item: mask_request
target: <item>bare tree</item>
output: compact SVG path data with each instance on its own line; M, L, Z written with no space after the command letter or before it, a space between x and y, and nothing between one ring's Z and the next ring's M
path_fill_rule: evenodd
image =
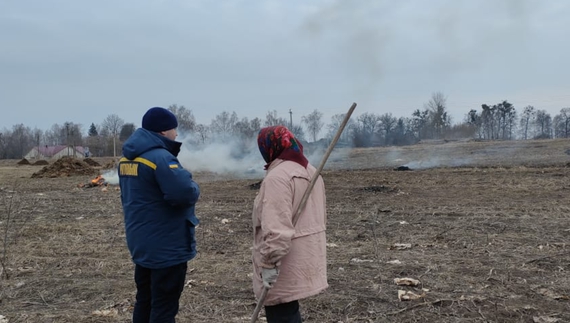
M261 128L261 121L259 118L255 118L250 121L246 116L236 123L234 127L234 131L235 135L241 138L248 140L254 139Z
M484 137L486 139L497 139L496 133L497 133L495 125L496 125L496 120L495 116L496 106L490 106L486 104L482 105L481 121L483 129Z
M536 111L534 107L530 105L524 108L520 123L522 132L522 136L524 140L528 140L528 136L529 128L533 121L536 116Z
M536 117L534 124L536 131L537 135L534 137L537 139L548 139L552 137L551 132L552 134L552 117L544 110L537 110Z
M33 147L33 140L30 128L25 126L22 124L18 124L13 126L11 137L8 142L11 151L13 156L17 158L23 158L27 151Z
M65 137L65 144L68 146L76 147L74 146L82 145L82 138L83 140L81 125L71 122L67 121L60 130L64 132L61 137Z
M261 119L256 117L250 121L250 127L253 131L254 129L257 134L262 127L261 124Z
M417 140L427 139L428 135L429 111L426 109L422 110L416 109L412 115L412 127L413 133Z
M327 139L332 140L340 127L345 118L346 114L336 114L331 117L331 123L327 125ZM350 139L350 130L355 126L355 122L351 117L347 123L339 139L339 143L349 144Z
M6 143L6 139L5 135L4 135L6 131L4 129L4 132L0 133L0 159L5 159L7 158Z
M434 138L441 138L444 133L445 129L449 128L451 121L449 116L446 110L446 98L443 93L439 92L434 92L430 100L426 105L426 108L429 112L429 118L431 127L433 130Z
M222 139L230 137L234 132L235 127L237 122L238 122L238 118L236 112L230 113L225 111L215 116L211 123L210 129L214 134L219 135Z
M475 109L471 109L468 114L467 114L465 123L471 128L472 128L474 133L477 134L478 139L479 138L483 138L484 136L482 129L482 120L481 116Z
M124 124L124 120L120 118L117 114L110 114L104 119L102 124L102 128L108 131L108 133L112 136L113 142L113 157L116 157L116 141L120 132L121 129Z
M293 124L291 128L289 129L291 132L295 137L296 138L302 141L306 141L305 134L303 128L300 124Z
M375 139L380 128L380 117L375 114L366 112L362 114L357 118L357 122L353 130L353 139L355 146L360 147L368 147L373 145Z
M281 125L286 126L290 125L289 124L286 119L277 117L277 112L278 111L274 110L272 111L268 111L266 115L266 118L264 124L265 127Z
M497 127L497 133L499 138L504 140L508 139L512 139L512 133L515 125L516 115L516 110L512 104L505 100L495 106L495 115Z
M119 140L122 142L126 141L135 131L136 129L136 127L134 123L125 123L121 128L119 136Z
M32 131L32 137L34 144L35 148L36 146L39 154L39 150L41 145L41 141L43 138L43 131L37 128L34 128ZM34 157L39 158L38 154Z
M51 126L50 129L45 131L44 134L46 145L60 145L65 143L66 141L65 131L63 130L62 126L56 123Z
M175 104L171 104L168 109L177 117L178 125L178 130L182 133L187 133L195 131L196 121L194 116L191 110L183 106L184 105L179 106Z
M323 113L322 113L316 109L313 112L306 116L302 116L302 121L306 126L309 133L311 134L313 141L317 141L318 134L319 134L324 124L322 121Z
M558 130L559 134L557 137L569 138L570 136L570 107L568 107L560 110L560 114L554 118L558 121L553 123L555 124L555 125Z
M380 126L379 133L384 139L384 145L393 145L395 139L394 132L398 123L398 119L394 117L391 113L386 113L379 116Z
M405 145L412 144L418 142L414 134L414 123L412 118L404 118L400 117L402 118L398 118L393 133L393 144L398 145Z
M209 137L210 131L209 127L205 125L201 124L197 124L195 128L195 132L197 136L199 141L201 144L205 144Z

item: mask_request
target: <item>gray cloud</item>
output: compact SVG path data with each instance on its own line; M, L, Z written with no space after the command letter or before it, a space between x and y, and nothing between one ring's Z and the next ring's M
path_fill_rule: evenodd
M0 5L0 71L0 107L5 111L0 128L20 122L45 128L68 120L86 124L101 122L106 115L116 113L128 121L137 123L146 109L154 105L183 104L192 109L199 122L207 123L217 114L225 110L237 112L240 117L263 117L268 110L279 110L284 116L291 107L296 121L316 108L325 111L325 117L344 112L353 101L360 103L356 115L367 111L379 113L391 112L398 116L409 116L414 109L421 108L433 91L442 91L447 95L452 114L457 121L471 108L479 108L481 103L495 103L507 98L519 109L528 104L556 113L569 103L566 61L570 50L564 41L569 25L570 4L565 1L510 0L452 1L317 1L308 4L302 1L192 1L172 0L79 2L70 0L38 1L3 1Z

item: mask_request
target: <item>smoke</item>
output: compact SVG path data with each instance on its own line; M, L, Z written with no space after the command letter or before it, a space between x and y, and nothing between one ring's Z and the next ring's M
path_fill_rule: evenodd
M392 34L390 25L383 22L382 16L372 17L378 7L383 7L382 1L371 1L367 0L355 2L342 1L338 0L327 4L319 9L301 24L300 33L306 36L313 41L320 41L324 44L333 44L329 52L337 62L341 62L336 67L342 69L349 78L358 80L354 89L359 95L365 95L374 89L380 79L384 69L383 56L385 49Z
M180 141L183 143L178 158L183 167L191 172L207 172L219 175L225 175L237 178L262 178L265 173L264 167L265 163L258 149L256 138L244 139L245 138L225 137L219 136L215 138L210 138L205 143L195 136L189 135L187 136L181 136ZM320 163L327 147L321 144L309 143L304 143L304 149L305 155L309 162L317 168ZM102 175L106 182L112 185L119 185L119 179L116 168L106 171ZM333 161L341 159L347 155L341 155L333 151L329 159Z
M501 51L516 47L519 51L533 31L529 13L545 5L527 0L487 0L471 1L437 0L432 1L408 0L395 1L387 0L372 0L350 1L335 0L325 2L301 24L300 32L319 46L332 46L330 53L338 62L337 68L344 68L356 94L363 96L376 96L381 91L380 82L384 81L409 83L419 79L420 75L431 80L453 76L452 74L475 69L492 64L513 64L511 55L496 55Z
M108 184L113 185L119 185L119 177L116 169L112 169L107 171L106 171L101 174L104 179Z
M466 158L455 158L451 159L444 156L440 157L436 156L432 156L428 158L421 160L413 160L402 165L414 170L418 170L434 168L445 167L455 167L466 166L471 165L471 160Z
M264 173L263 167L265 163L255 144L256 140L253 137L250 144L246 141L229 138L225 138L225 140L218 139L212 142L205 144L200 144L194 139L188 137L183 140L183 144L178 159L183 166L192 172L210 172L218 174L222 174L231 175L244 178L251 178L262 177Z
M220 140L206 144L199 144L193 139L188 137L180 141L184 142L177 158L184 168L193 173L198 172L208 172L220 175L226 175L238 178L262 178L264 174L264 161L256 146L248 145L244 145L242 141L229 139L224 141ZM119 185L119 177L116 169L112 169L104 172L102 175L106 182L111 185ZM255 138L251 141L256 143Z
M221 175L228 175L240 178L259 178L263 177L265 173L264 168L265 163L258 149L256 138L245 139L241 138L230 138L230 137L210 139L207 143L199 143L195 138L188 136L183 139L183 144L178 158L183 166L193 172L209 172ZM304 143L304 153L309 162L317 168L320 163L327 147L313 143L309 144Z
M476 161L471 154L465 154L460 142L452 143L428 143L424 145L420 144L411 146L393 147L357 148L358 149L346 148L338 150L338 157L333 158L331 154L331 165L336 169L358 169L381 168L393 168L402 166L406 166L414 170L418 170L443 167L458 167L471 165Z

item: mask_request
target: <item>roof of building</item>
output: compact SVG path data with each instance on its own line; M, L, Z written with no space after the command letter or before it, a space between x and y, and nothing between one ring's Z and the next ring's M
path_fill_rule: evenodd
M64 145L60 145L50 146L47 145L43 146L36 147L40 151L38 152L44 156L50 157L55 155L63 150L69 146ZM84 147L80 146L74 146L71 148L75 148L76 151L82 154L85 152L85 151Z

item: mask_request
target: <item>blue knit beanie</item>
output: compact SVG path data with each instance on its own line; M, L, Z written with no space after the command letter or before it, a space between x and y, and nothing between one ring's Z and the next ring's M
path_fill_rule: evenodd
M176 117L173 113L168 110L161 107L153 107L147 111L143 117L142 122L142 128L154 132L160 132L169 130L174 129L178 127L178 123Z

